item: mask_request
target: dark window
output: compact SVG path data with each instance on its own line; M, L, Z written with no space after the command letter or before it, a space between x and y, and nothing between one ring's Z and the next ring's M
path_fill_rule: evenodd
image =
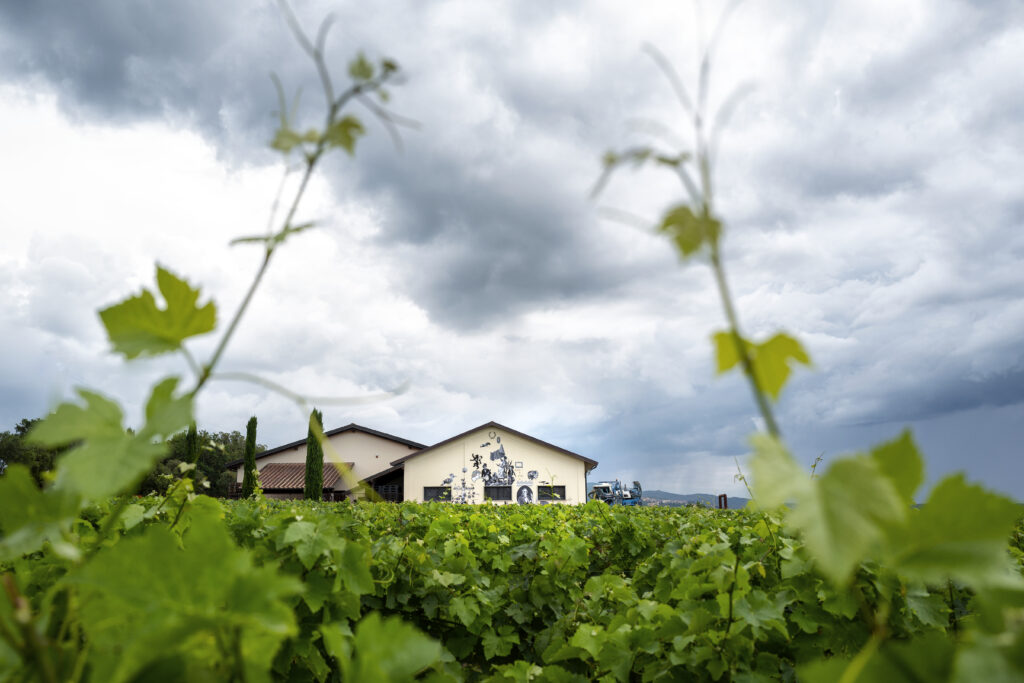
M538 485L538 501L548 501L555 500L564 501L566 494L566 486L556 486Z
M440 486L438 487L424 487L424 492L423 497L424 501L451 501L451 486Z
M495 501L508 501L512 500L512 486L484 486L484 495L485 499L489 499Z
M373 487L375 492L385 501L394 502L403 502L403 484L378 484Z

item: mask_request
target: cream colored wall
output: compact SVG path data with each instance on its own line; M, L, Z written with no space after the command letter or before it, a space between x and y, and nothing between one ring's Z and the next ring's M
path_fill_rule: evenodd
M396 442L359 431L347 431L327 438L334 452L330 453L326 447L324 455L325 465L331 460L353 463L353 473L357 482L368 476L389 468L392 461L405 456L417 449ZM266 465L272 463L305 463L307 446L303 443L297 447L255 460L260 471ZM334 490L344 491L352 487L343 480L339 480ZM242 483L244 474L244 466L237 468L236 482Z
M452 496L456 501L463 492L467 494L468 502L484 503L484 481L471 482L474 469L472 458L473 453L481 455L481 465L486 464L493 470L496 464L490 460L490 453L503 444L507 460L523 463L523 467L516 469L515 482L512 486L513 505L519 486L529 485L536 503L538 482L547 482L554 486L566 486L566 498L563 502L572 504L586 502L585 465L583 461L498 429L484 428L418 457L411 458L404 463L404 500L423 502L423 487L445 485L442 481L453 474ZM539 474L535 480L529 480L528 472L535 469ZM467 485L465 489L460 488L463 476ZM481 446L489 441L490 446Z

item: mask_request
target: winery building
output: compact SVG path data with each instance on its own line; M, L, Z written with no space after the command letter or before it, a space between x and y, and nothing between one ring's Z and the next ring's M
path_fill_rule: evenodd
M593 460L495 422L490 422L430 446L353 424L325 432L329 445L325 450L324 481L324 499L333 500L363 496L363 489L368 486L384 499L392 501L447 501L465 503L586 503L586 475L599 464ZM304 479L305 439L259 453L256 461L261 486L268 497L302 498ZM240 485L243 475L243 461L230 462L228 468L236 470L236 480ZM338 468L330 466L331 461L345 463L346 467ZM341 476L351 470L351 477Z

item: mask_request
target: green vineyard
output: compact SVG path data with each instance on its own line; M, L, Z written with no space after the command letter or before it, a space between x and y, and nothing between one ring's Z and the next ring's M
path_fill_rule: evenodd
M48 547L2 566L8 599L0 600L0 680L149 681L153 680L438 681L688 681L835 680L872 638L882 610L888 637L861 680L975 680L986 671L1020 676L1023 637L1021 604L1011 611L953 581L933 584L905 580L870 562L861 564L848 588L837 589L814 571L814 560L772 515L754 511L721 511L698 508L612 508L596 502L583 506L459 506L446 504L322 503L259 500L225 503L197 496L179 518L177 507L152 496L127 505L111 538L96 538L107 508L89 507L73 525L79 548ZM1006 552L1024 564L1024 530L1018 523Z

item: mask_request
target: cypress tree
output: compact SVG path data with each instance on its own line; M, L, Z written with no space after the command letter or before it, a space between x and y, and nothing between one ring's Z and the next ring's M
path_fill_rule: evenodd
M258 475L255 462L257 419L254 415L247 423L246 439L244 457L244 469L241 495L244 499L252 496L255 490Z
M323 497L323 452L322 447L314 432L313 426L314 420L319 427L319 430L322 434L322 413L314 408L310 416L310 425L307 438L304 497L304 499L321 501Z
M192 422L189 426L186 436L185 448L186 462L198 466L199 454L199 441L196 423ZM197 467L190 470L187 476L195 481Z

